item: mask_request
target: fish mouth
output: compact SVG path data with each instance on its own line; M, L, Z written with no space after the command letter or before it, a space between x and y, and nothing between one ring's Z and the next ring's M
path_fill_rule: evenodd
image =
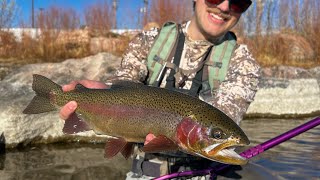
M235 151L235 147L241 146L245 146L245 144L240 144L236 141L232 140L228 140L228 141L211 145L207 147L202 149L202 151L201 156L211 160L227 164L238 165L243 165L247 164L248 161L249 160L244 157L243 157L236 152Z

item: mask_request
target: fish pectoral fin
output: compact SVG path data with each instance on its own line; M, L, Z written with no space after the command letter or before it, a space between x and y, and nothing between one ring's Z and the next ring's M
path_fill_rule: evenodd
M65 122L63 129L63 132L67 134L74 134L80 132L87 131L91 130L91 129L87 123L79 118L76 114L77 113L74 113L69 116L69 117Z
M144 146L141 150L148 153L156 152L169 151L174 151L178 150L178 147L176 143L169 138L163 135L160 135L153 139L148 143L145 145Z
M134 143L128 142L123 138L109 138L106 143L105 150L105 158L111 158L118 154L120 152L126 159L133 153Z

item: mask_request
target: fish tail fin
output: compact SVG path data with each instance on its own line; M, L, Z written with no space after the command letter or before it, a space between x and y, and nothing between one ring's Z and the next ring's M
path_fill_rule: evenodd
M59 93L63 93L61 86L55 83L49 79L45 77L40 75L34 74L33 76L33 80L32 89L35 91L36 95L24 110L23 113L26 114L37 114L51 111L56 110L56 108L50 101L50 92L54 91Z

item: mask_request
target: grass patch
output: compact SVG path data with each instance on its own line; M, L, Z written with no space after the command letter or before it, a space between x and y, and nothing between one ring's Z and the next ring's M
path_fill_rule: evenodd
M85 31L78 32L79 30L74 31L58 32L53 32L47 31L43 33L35 38L31 38L27 33L23 33L21 40L17 41L12 33L0 31L0 62L2 65L18 65L34 63L53 62L60 62L66 59L73 58L82 58L100 52L108 52L120 57L127 48L130 38L129 36L123 36L109 32ZM307 47L304 43L310 44L307 38L300 37L301 44L297 43L295 47L291 45L298 40L290 38L295 37L295 35L290 35L289 41L282 37L282 40L278 35L268 36L247 37L242 40L244 44L247 44L250 50L262 67L266 67L284 65L306 68L310 68L320 66L320 59L318 53L313 46L308 47L310 50L303 50ZM110 42L109 48L100 49L93 52L90 46L90 40L93 38L104 38L104 44L108 44ZM295 58L292 51L298 48L302 51L313 55L311 56L302 56L308 58Z

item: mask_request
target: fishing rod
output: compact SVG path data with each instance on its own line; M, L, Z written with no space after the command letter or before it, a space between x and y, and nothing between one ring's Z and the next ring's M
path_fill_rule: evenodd
M282 143L294 137L319 125L320 125L320 116L319 116L295 128L284 133L265 142L251 148L245 151L240 154L241 156L246 158L249 159L258 155L269 149ZM218 175L215 173L218 173L227 168L231 166L232 165L224 164L220 164L220 165L206 169L202 170L190 171L178 172L158 177L153 180L160 180L189 176L202 176L210 174L211 178L212 179Z

